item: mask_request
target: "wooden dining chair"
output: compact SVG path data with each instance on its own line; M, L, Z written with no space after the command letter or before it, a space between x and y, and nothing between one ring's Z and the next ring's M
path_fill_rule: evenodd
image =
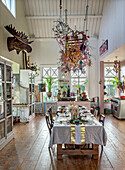
M51 106L47 111L45 116L46 120L47 126L49 130L50 135L51 135L51 131L53 126L52 115L52 111Z
M54 124L55 118L52 114L52 108L51 106L48 110L48 112L50 116L51 124Z
M93 115L94 113L94 107L90 107L92 108L90 110Z
M95 106L94 105L91 109L91 112L94 116L95 117L97 118L97 111Z
M49 114L47 114L45 115L47 126L49 130L50 135L51 135L52 127L53 129L53 124L51 123Z
M52 112L52 108L51 106L48 110L48 113L50 117L51 124L53 124Z
M104 127L105 116L102 114L100 114L99 117L99 122L101 122Z

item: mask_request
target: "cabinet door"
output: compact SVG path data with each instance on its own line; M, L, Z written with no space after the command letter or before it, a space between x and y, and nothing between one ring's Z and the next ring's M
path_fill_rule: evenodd
M12 130L12 117L11 117L7 119L7 134L11 132Z
M11 98L12 93L11 95L12 91L11 83L6 83L6 97L7 99L11 99Z
M12 113L12 101L10 100L11 101L7 101L6 104L7 112L7 116L11 115Z
M6 102L2 101L0 103L0 120L4 118L5 118L5 103Z
M0 101L5 99L4 94L4 83L0 82Z
M10 66L6 66L6 81L12 82L11 81L11 67Z
M0 81L4 81L4 64L0 63Z
M1 121L3 122L0 122L0 139L4 138L5 136L5 121Z
M32 115L32 106L29 106L29 116Z
M33 104L32 107L32 114L35 113L35 104Z

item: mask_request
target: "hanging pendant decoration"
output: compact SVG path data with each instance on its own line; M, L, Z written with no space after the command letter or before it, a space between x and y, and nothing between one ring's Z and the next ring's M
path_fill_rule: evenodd
M117 60L117 56L116 55L116 60L114 62L114 69L113 69L117 74L119 72L120 68L120 61Z

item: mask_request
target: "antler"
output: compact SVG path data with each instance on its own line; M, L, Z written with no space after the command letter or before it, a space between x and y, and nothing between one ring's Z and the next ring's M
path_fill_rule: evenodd
M16 31L15 27L12 27L12 23L11 25L7 26L9 25L5 26L5 29L17 39L23 43L26 44L30 44L34 41L27 42L29 41L27 34L26 36L25 33Z

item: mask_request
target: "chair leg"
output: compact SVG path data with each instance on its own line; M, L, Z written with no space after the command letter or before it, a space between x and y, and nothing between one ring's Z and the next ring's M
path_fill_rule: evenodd
M103 145L101 145L101 149L103 150Z

